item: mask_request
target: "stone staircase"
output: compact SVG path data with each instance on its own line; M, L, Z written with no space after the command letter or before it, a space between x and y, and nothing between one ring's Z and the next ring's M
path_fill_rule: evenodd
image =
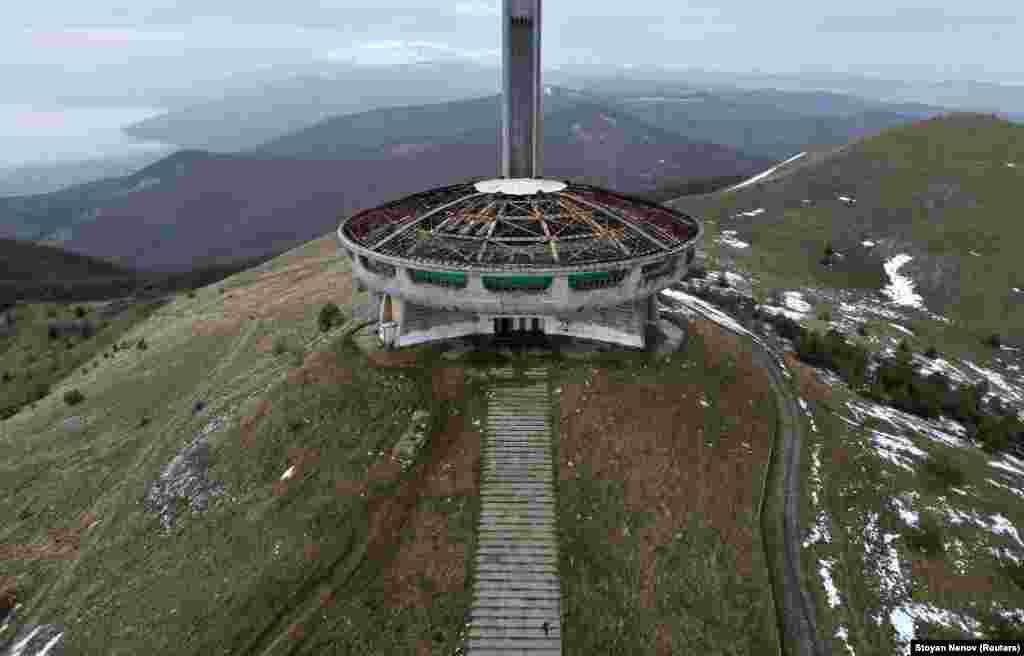
M559 584L550 396L545 368L528 369L520 374L510 368L496 370L488 396L481 492L482 499L476 559L476 580L467 641L467 656L561 655L561 593Z

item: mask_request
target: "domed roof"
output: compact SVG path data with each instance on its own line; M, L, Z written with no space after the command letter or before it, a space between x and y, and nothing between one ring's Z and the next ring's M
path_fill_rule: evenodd
M681 251L693 243L702 231L697 220L667 207L581 183L534 179L497 179L466 183L421 192L357 214L342 222L339 234L352 244L382 256L456 269L490 271L570 268L603 263L612 263Z

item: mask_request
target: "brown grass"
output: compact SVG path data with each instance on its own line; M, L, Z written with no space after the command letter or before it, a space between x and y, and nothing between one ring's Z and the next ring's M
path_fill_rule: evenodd
M0 561L26 561L30 562L42 560L69 560L78 557L83 533L94 525L98 517L94 512L89 511L82 514L77 525L71 527L49 530L46 542L39 544L0 544Z
M433 392L436 400L443 401L455 401L463 397L465 385L465 370L461 367L439 367L434 370L433 379Z
M288 380L290 384L342 385L352 383L352 373L350 368L339 366L338 361L338 356L330 350L316 351L307 354L301 367L289 373Z
M272 409L272 402L268 399L261 399L257 404L252 414L241 418L239 423L240 433L240 443L243 448L250 448L255 445L256 437L256 429L257 425L261 420L269 415Z
M402 349L404 350L391 351L375 350L368 353L368 358L373 366L384 369L409 368L417 366L420 358L420 353L415 349Z
M983 599L993 597L995 580L994 575L974 574L961 575L952 570L951 565L941 558L920 559L911 560L911 568L914 581L924 583L933 594L949 597Z
M328 302L347 305L352 297L352 276L350 271L325 270L324 264L339 260L336 243L332 235L317 240L304 247L301 253L288 258L289 264L273 271L264 272L253 280L220 297L223 315L217 318L197 320L192 328L196 335L230 336L238 334L244 322L255 318L279 321L298 321L307 317L310 307L319 307ZM262 343L257 348L269 350L273 347Z
M723 387L721 398L707 399L719 407L704 409L698 402L705 392L698 383L611 383L605 370L597 370L589 387L581 383L563 385L561 399L562 431L559 452L561 478L576 477L576 468L567 466L569 461L590 466L595 478L623 481L627 511L655 511L656 522L640 531L641 604L653 609L656 601L657 547L671 542L674 532L684 529L691 513L714 527L737 554L737 569L742 576L752 577L756 536L743 518L755 511L760 489L760 467L766 462L772 437L772 425L754 413L751 400L772 397L767 375L755 365L749 347L742 349L740 340L705 321L694 321L695 330L704 338L708 360L721 363L731 355L738 366L734 383ZM704 441L704 415L714 410L739 424L721 437L720 447L707 447ZM671 653L671 646L661 637L658 653ZM739 448L745 441L751 449ZM618 539L613 530L609 540Z
M800 395L807 400L822 402L830 400L833 394L830 387L818 379L814 368L801 362L791 353L785 353L784 358L787 368L794 373Z
M443 431L432 436L431 459L417 465L414 482L407 486L407 522L416 537L402 545L393 561L388 564L382 575L387 603L395 608L430 607L432 594L422 589L419 582L424 577L432 582L434 591L442 594L462 591L466 582L466 567L469 557L465 545L448 542L448 520L445 515L420 509L417 502L421 497L451 497L477 494L480 465L480 433L467 427L464 416L450 416Z
M396 558L383 576L385 593L388 605L394 608L428 608L434 594L419 585L420 576L433 582L434 591L441 593L457 592L464 588L467 557L465 545L448 542L448 520L446 515L433 512L424 512L417 510L409 520L415 533L414 538L402 546Z
M17 587L15 579L11 577L0 576L0 619L6 617L13 609L17 602Z

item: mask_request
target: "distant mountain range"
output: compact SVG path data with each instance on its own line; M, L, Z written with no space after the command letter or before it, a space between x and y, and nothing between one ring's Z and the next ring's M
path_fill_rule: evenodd
M497 99L461 100L441 106L379 110L364 115L334 119L269 144L264 150L231 155L192 150L181 151L131 175L99 181L44 195L0 199L0 229L9 236L47 241L80 253L107 258L141 270L180 271L278 252L328 232L345 214L423 189L469 179L499 175ZM653 190L661 178L703 178L752 174L770 165L772 160L750 156L726 146L696 141L646 123L610 107L567 94L549 107L564 106L546 117L544 127L544 175L602 184L633 194Z
M380 108L442 102L496 93L501 77L496 70L461 61L371 67L341 67L334 70L310 73L228 90L223 97L151 118L126 128L124 132L134 137L174 144L186 148L198 148L221 152L245 150L333 116L358 113Z

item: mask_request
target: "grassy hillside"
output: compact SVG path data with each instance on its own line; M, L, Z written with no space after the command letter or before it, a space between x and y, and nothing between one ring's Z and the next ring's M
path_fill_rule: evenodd
M330 235L191 295L182 294L121 331L117 339L135 347L98 352L53 385L48 394L0 425L0 473L6 492L0 500L0 597L9 592L21 603L0 643L31 626L49 622L63 632L62 654L181 654L453 653L461 641L472 582L484 386L473 361L450 363L429 347L390 354L360 350L317 327L322 305L337 301L347 318L366 297L353 291L348 266ZM748 403L761 382L742 349L697 338L672 363L633 356L592 363L563 361L554 365L561 412L560 505L566 536L569 654L593 653L634 639L662 654L680 645L764 647L771 644L774 619L755 510L771 437L772 399L762 390ZM388 455L410 429L422 431L427 441L411 467L403 471ZM605 436L600 450L588 448L597 432ZM652 469L650 450L664 454ZM644 441L614 438L643 433ZM616 398L623 385L632 401ZM65 401L73 389L84 398Z
M886 284L883 262L903 252L914 258L899 271L913 279L929 310L956 320L979 336L993 332L1010 332L1024 324L1024 296L1011 290L1024 287L1016 245L1024 241L1024 225L1016 219L1018 200L1015 192L1024 175L1024 127L984 115L961 114L932 119L890 130L837 151L817 163L795 169L792 174L732 192L679 200L677 205L709 219L708 252L749 269L762 279L766 289L797 285L823 285L830 287L878 288ZM724 230L734 230L736 238L751 245L747 250L716 244L715 240ZM827 266L820 263L828 244L843 255ZM837 199L843 195L856 199L853 207ZM740 214L762 208L764 212L753 217Z

